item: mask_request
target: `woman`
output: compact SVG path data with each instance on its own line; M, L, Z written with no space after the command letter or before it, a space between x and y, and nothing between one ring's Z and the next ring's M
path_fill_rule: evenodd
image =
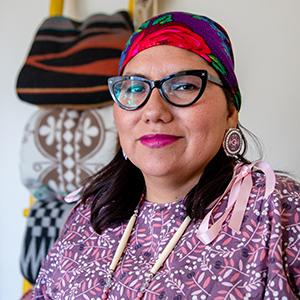
M287 177L276 176L265 162L250 163L242 156L247 146L243 144L244 137L238 128L238 112L242 102L234 69L233 54L228 35L220 25L206 17L180 12L164 13L147 21L133 34L122 54L120 65L120 75L109 79L109 87L115 102L114 115L122 147L112 162L88 181L82 192L67 197L69 201L81 199L70 215L60 236L44 262L34 290L34 299L297 299L300 295L299 224L300 214L299 199L300 185Z

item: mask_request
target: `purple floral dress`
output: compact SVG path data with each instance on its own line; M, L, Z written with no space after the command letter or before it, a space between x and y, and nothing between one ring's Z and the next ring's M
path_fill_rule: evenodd
M283 300L300 299L300 185L290 178L277 176L276 187L269 199L264 199L264 175L257 172L252 174L254 184L248 202L240 233L234 233L225 221L218 237L208 245L202 244L195 233L200 223L191 223L171 254L153 279L144 296L144 300L165 299L179 300L184 299L212 299L216 300L227 299L277 299ZM100 235L95 232L90 223L90 203L79 203L70 215L60 236L44 262L35 286L33 299L84 299L95 300L101 299L106 273L126 224L113 228L108 228ZM146 272L151 268L160 253L184 219L186 212L183 201L161 205L145 201L141 205L138 218L124 254L114 275L114 282L109 295L110 300L135 299ZM225 209L222 201L213 217L217 219Z

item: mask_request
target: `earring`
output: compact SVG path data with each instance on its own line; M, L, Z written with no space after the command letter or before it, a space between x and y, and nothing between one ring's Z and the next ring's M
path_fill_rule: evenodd
M236 128L232 128L228 129L224 137L223 144L223 148L227 156L237 158L241 151L244 145L244 141L240 129Z
M126 161L128 158L128 157L124 151L122 148L122 150L123 156Z

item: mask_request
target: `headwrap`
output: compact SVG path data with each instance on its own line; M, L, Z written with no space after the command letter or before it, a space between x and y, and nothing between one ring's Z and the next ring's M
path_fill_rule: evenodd
M235 107L239 110L241 105L241 97L236 76L234 72L234 58L230 40L228 35L223 27L214 21L204 16L197 15L184 12L169 12L153 17L145 22L131 35L121 56L119 67L119 74L122 74L125 66L132 58L140 52L151 47L161 45L168 45L178 47L195 53L201 57L217 72L225 87L232 96Z

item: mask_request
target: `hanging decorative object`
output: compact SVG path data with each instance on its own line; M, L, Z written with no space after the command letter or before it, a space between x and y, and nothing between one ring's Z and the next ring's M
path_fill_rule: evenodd
M41 106L45 106L83 109L99 107L106 105L112 102L107 85L107 78L117 74L120 54L133 30L132 23L127 11L120 11L113 14L99 13L90 16L80 22L68 17L53 16L45 19L38 29L27 57L18 75L16 89L18 96L22 101Z

